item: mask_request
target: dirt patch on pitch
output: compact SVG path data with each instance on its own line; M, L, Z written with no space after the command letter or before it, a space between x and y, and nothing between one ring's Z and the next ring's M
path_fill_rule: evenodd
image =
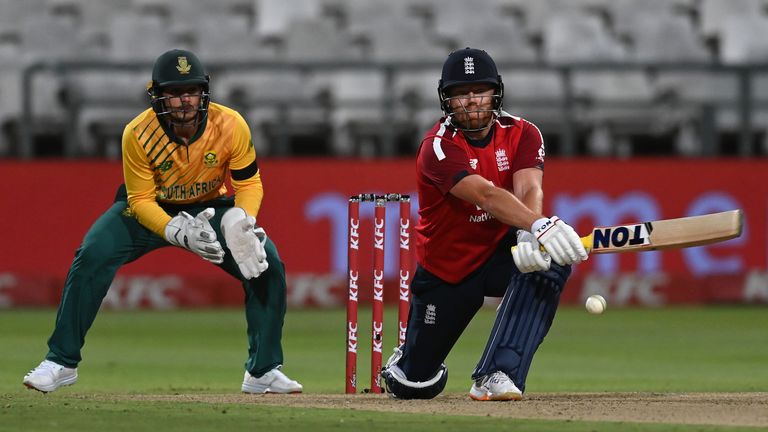
M394 400L382 395L365 394L355 395L325 394L275 395L212 395L198 394L176 395L148 395L128 396L127 399L140 400L217 403L255 404L294 407L381 411L449 415L467 415L506 418L557 420L670 423L681 424L747 426L768 426L768 393L683 393L679 394L659 393L542 393L526 395L525 400L518 402L474 402L464 394L444 394L432 400L420 401L404 401Z

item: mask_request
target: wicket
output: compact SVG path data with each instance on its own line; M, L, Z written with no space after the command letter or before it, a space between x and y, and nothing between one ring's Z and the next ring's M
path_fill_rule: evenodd
M382 364L384 285L384 256L386 209L386 202L400 202L399 231L399 290L398 313L398 346L404 343L405 339L410 301L409 278L410 280L410 195L392 194L383 195L367 194L354 195L350 197L348 211L348 277L346 379L346 394L356 394L357 382L358 283L360 273L358 261L359 246L360 202L373 202L375 206L374 210L373 259L373 286L371 364L371 393L382 393L380 375Z

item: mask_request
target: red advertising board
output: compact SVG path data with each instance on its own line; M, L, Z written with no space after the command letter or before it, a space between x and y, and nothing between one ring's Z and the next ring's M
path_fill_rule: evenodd
M565 302L579 301L592 291L607 294L612 304L649 305L722 301L768 303L768 231L768 160L684 160L680 159L602 160L548 160L545 172L545 212L558 215L585 234L592 226L662 219L743 208L746 226L742 237L720 244L677 251L599 255L578 266L564 297ZM415 194L415 168L413 160L285 159L259 161L266 193L258 221L276 243L287 268L292 305L342 305L346 281L347 205L349 195L364 192L393 192L413 194L412 219L417 219L418 200ZM96 161L5 162L0 162L0 182L5 185L0 204L6 246L0 253L0 307L55 304L74 252L90 225L111 203L122 178L120 163ZM187 252L171 247L155 252L123 267L106 300L111 307L167 307L241 304L241 289L226 274ZM396 299L398 210L395 203L388 209L385 273L393 287L385 298ZM365 247L373 241L371 226L373 207L361 206L361 242ZM364 246L360 255L361 274L372 266L371 255ZM371 297L361 284L361 298Z

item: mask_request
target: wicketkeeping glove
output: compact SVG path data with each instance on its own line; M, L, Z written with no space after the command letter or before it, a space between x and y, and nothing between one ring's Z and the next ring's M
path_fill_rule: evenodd
M247 279L255 278L268 269L267 255L264 248L266 240L266 234L262 227L256 227L256 220L253 216L249 216L242 208L234 207L225 213L221 221L221 229L229 249L243 276Z
M556 216L549 218L542 218L537 220L532 224L531 231L539 242L551 256L552 260L561 266L577 263L584 261L588 258L588 254L583 245L580 238L573 228L568 225Z
M515 264L522 273L527 273L537 271L545 271L549 269L551 264L551 256L546 252L542 252L539 243L533 234L524 230L517 230L517 246L512 249L512 254Z
M209 222L210 218L215 214L214 208L208 208L201 212L194 218L189 214L182 211L176 216L166 225L164 234L167 241L172 244L185 248L197 254L206 260L220 265L223 261L224 251L221 245L217 240L216 234Z

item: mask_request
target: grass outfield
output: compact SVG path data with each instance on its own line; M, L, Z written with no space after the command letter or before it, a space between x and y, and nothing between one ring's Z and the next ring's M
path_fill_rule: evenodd
M47 395L27 390L21 385L22 376L43 358L56 311L0 311L0 431L65 430L94 431L109 430L221 430L227 427L256 427L260 430L352 430L374 426L376 430L620 430L737 430L726 426L694 426L639 423L598 423L583 421L510 420L490 417L386 413L360 410L278 407L247 403L136 400L132 395L239 394L246 351L242 310L161 312L101 312L88 336L77 384ZM554 325L536 357L528 381L528 393L569 392L647 392L676 393L701 392L765 392L768 388L768 309L761 307L716 307L711 308L611 309L601 316L588 315L582 308L561 308ZM285 373L303 383L306 394L342 394L344 375L345 321L344 310L290 310L287 316L284 335ZM446 360L451 374L445 393L466 394L470 384L469 376L482 350L493 319L493 309L483 309ZM360 387L368 387L370 346L363 341L359 361ZM384 347L395 346L394 310L387 310ZM361 335L368 334L370 318L361 307Z

